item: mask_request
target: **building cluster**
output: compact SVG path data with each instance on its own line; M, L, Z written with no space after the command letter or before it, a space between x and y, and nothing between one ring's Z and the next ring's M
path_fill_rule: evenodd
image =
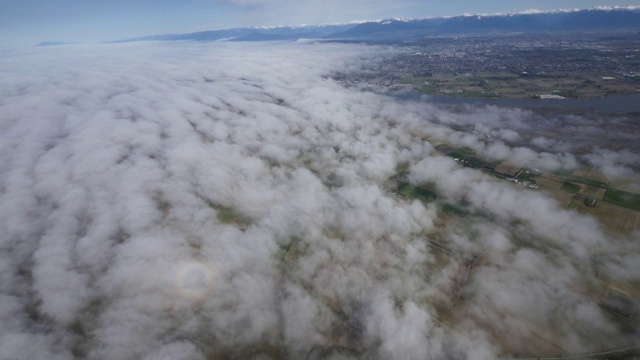
M565 99L565 97L559 95L553 94L542 94L538 96L540 97L538 98L543 99L556 99L558 100Z
M426 39L415 42L415 51L408 52L393 59L388 63L395 71L416 76L427 76L433 72L462 74L467 73L499 72L518 74L522 76L539 76L552 73L587 73L614 74L620 78L640 76L640 65L636 58L639 54L634 50L640 47L640 41L630 34L628 38L624 36L618 41L589 34L565 34L522 34L507 36L480 37L476 36L461 36ZM611 75L602 75L607 78L616 78ZM629 46L630 42L638 46Z
M640 54L635 50L640 48L640 38L635 34L621 34L615 38L591 34L553 33L555 34L517 34L493 36L474 36L464 35L412 40L410 43L398 42L407 50L394 57L379 63L372 63L370 68L346 74L335 74L335 78L346 83L362 83L386 86L391 86L404 79L416 77L429 77L436 73L447 73L459 75L468 74L495 73L512 74L525 78L552 76L556 74L600 74L599 78L606 79L640 78Z
M539 176L542 174L539 170L526 167L521 168L515 175L508 174L497 171L492 167L486 164L482 169L482 170L494 176L526 187L532 189L538 189L540 185L535 182L537 181L530 179Z
M526 180L521 180L514 177L506 177L505 179L508 181L510 181L521 185L532 189L536 189L540 186L536 183L532 181Z

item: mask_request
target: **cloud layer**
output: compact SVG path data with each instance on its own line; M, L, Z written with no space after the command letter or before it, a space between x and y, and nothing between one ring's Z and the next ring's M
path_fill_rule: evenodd
M575 354L633 345L638 325L622 325L602 310L602 273L624 283L638 281L640 234L606 235L594 219L561 209L553 199L461 166L434 150L438 142L465 146L486 157L550 169L577 167L580 162L619 164L623 176L635 176L637 162L611 149L575 156L573 146L539 136L532 140L521 138L538 116L525 111L486 107L458 111L346 87L330 77L336 72L357 71L372 59L394 55L388 48L316 44L251 45L170 43L41 49L10 53L0 59L0 229L0 354L7 359L118 359L303 358L491 359L516 355ZM439 199L425 203L398 195L396 181L431 187Z

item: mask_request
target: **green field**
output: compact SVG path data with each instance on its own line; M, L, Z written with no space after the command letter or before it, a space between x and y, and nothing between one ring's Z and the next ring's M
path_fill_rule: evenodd
M451 203L447 203L443 202L444 203L440 203L438 209L445 215L450 215L459 216L461 217L466 216L470 214L467 210L460 206Z
M602 181L594 180L594 179L576 176L571 176L570 179L571 181L584 184L595 187L600 188L605 188L607 187L607 183Z
M469 156L465 158L466 163L464 164L467 166L476 169L482 168L486 163L487 162L479 158L473 156Z
M569 181L566 181L562 184L561 189L561 190L574 194L578 193L581 187L580 185L573 183Z
M221 207L217 207L217 217L220 222L227 224L232 224L237 226L241 228L246 228L249 224L249 220L242 215L238 213L232 208Z
M603 197L603 201L616 205L638 211L640 211L640 195L635 194L628 192L611 188L608 188Z
M416 199L426 204L434 201L437 199L437 195L433 192L423 188L417 187L413 185L406 183L402 183L398 188L397 193L404 199Z

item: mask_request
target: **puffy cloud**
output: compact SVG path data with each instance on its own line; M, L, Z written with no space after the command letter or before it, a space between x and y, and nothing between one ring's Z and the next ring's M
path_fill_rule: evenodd
M637 281L637 234L611 239L594 220L563 209L544 193L527 191L460 165L436 150L439 143L470 148L480 156L554 169L579 166L572 146L538 152L525 146L541 116L521 110L470 106L457 111L423 102L345 87L330 76L336 72L351 72L372 58L390 56L390 48L320 44L225 44L161 43L39 49L10 53L0 61L0 154L0 348L10 358L170 359L315 357L354 358L461 358L488 359L514 353L552 353L547 342L531 336L544 334L572 354L630 342L633 334L619 330L597 305L599 270L621 281ZM422 202L398 190L399 182L429 187L437 198ZM627 154L609 149L584 158L597 165L606 159L631 167ZM539 133L535 146L554 145ZM588 341L593 333L602 333L602 340Z
M584 155L587 162L601 170L608 178L614 179L631 177L637 179L638 175L634 170L640 169L640 161L635 153L627 149L615 151L608 149L604 149L596 147L592 153Z

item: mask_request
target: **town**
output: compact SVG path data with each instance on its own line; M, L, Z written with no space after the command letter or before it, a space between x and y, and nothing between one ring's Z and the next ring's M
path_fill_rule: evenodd
M369 83L396 88L412 88L425 93L449 96L502 98L540 98L545 99L586 98L637 93L640 89L640 39L635 32L618 32L606 34L580 33L561 33L473 35L451 35L387 43L395 46L400 45L404 49L398 55L379 64L377 68L352 74L339 74L335 77L347 83Z

